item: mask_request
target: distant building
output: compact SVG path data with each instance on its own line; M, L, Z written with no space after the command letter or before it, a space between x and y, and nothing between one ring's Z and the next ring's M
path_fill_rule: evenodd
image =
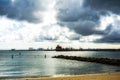
M17 49L11 49L11 51L15 51Z
M56 51L61 51L62 50L62 46L58 45L56 47Z
M36 50L34 48L30 47L29 50Z
M37 50L41 51L45 50L43 48L38 48Z

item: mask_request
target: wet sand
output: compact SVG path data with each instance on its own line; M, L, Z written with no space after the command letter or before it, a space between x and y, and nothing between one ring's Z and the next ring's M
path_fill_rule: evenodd
M56 76L50 77L41 77L31 78L33 77L29 78L21 78L16 80L120 80L120 72L115 72L113 73L106 73L96 74L92 74L78 75L64 76L54 77Z

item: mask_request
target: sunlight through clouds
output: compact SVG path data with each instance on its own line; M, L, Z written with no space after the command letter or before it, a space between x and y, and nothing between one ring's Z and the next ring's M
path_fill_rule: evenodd
M55 4L56 4L54 0L53 1L53 3L52 1L49 5L48 3L48 8L46 12L45 10L43 17L44 15L43 22L45 24L56 24L57 23L56 16Z
M111 16L102 16L100 20L101 24L100 25L99 30L105 30L107 27L108 26L113 23L114 23L113 17Z
M44 23L42 24L43 23L38 24L30 23L24 21L22 22L23 21L19 22L14 20L8 19L5 17L1 17L0 20L1 25L0 34L1 38L0 36L0 41L5 42L12 41L10 42L16 41L31 42L39 42L47 40L59 40L59 38L61 42L62 42L66 41L62 38L60 37L63 36L63 37L68 36L65 38L67 39L67 37L68 37L72 36L68 34L71 34L71 32L69 30L66 26L66 28L59 27L61 26L54 24L49 25L50 23L48 25L44 25ZM8 23L6 24L3 23ZM74 34L76 33L72 33L73 34Z

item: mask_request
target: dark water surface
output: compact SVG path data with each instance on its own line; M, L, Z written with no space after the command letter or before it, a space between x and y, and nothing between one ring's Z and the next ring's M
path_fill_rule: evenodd
M114 66L102 64L88 62L76 61L60 59L51 58L52 56L59 55L64 55L77 56L88 57L92 57L107 58L120 59L120 51L113 52L105 51L87 51L65 52L47 51L0 51L0 77L16 77L33 76L51 76L68 75L86 74L92 73L109 72L120 71L120 67L116 66Z

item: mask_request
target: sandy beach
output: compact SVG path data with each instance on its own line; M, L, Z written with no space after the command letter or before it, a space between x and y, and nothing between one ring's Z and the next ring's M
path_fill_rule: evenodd
M34 78L26 78L16 79L19 80L120 80L120 72L115 72L113 73L105 73L97 74L93 74L79 75L74 75L68 76L54 77L42 77L38 78L40 77Z

